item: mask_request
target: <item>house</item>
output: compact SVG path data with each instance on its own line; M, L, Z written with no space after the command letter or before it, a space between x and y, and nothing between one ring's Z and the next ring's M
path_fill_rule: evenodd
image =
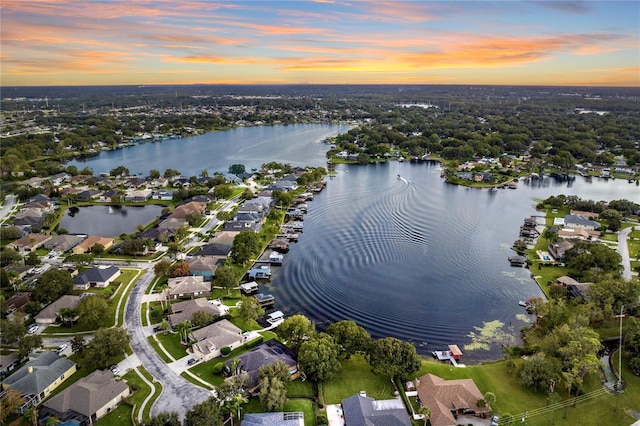
M581 226L575 226L577 227L559 229L557 233L558 237L565 239L578 240L592 240L600 238L601 233L600 231L592 230L585 228Z
M215 270L224 263L225 259L224 257L214 256L199 256L186 260L189 265L189 270L191 275L203 277L208 280L212 280L215 274Z
M166 292L168 299L177 299L186 297L190 297L192 298L197 296L206 297L211 294L211 283L205 282L202 276L188 276L184 277L169 278L168 283L169 288Z
M195 253L194 252L194 256L228 256L229 253L233 245L228 244L216 243L211 243L205 245L200 248L200 250Z
M58 316L59 311L64 308L75 309L79 306L80 296L70 295L63 295L55 301L48 305L35 316L35 322L39 324L45 324L47 325L55 323Z
M255 300L256 298L257 304L261 307L266 307L274 305L275 301L275 300L274 296L270 294L259 293L254 296Z
M187 221L183 218L177 218L169 217L158 224L158 229L161 231L169 232L173 233L174 231L187 225L188 227Z
M101 202L108 202L106 203L112 202L113 197L119 196L121 191L113 189L109 190L105 191L100 195L99 200Z
M54 417L65 424L74 420L84 425L92 424L109 412L117 407L120 402L130 394L129 386L124 380L114 380L114 374L108 370L96 370L45 402L40 412L40 418Z
M113 266L107 267L94 267L77 276L73 280L73 286L74 290L86 290L90 287L105 288L109 286L116 278L120 276L121 272L117 267Z
M113 246L114 240L113 238L97 236L89 236L74 247L71 250L73 254L83 254L91 250L94 245L99 244L103 246L106 251Z
M31 302L31 293L18 293L6 300L5 305L7 309L7 317L10 319L15 312L25 312L25 307L27 303Z
M125 201L130 202L144 202L150 199L152 195L152 191L149 189L142 190L128 190L125 194Z
M78 201L82 201L85 202L90 201L96 199L98 199L102 193L102 191L94 189L89 189L79 193L77 196Z
M173 328L184 321L192 321L194 313L200 311L209 313L215 316L219 316L225 313L219 307L213 304L210 304L206 298L202 297L203 298L193 299L182 302L175 303L171 305L171 313L168 317L168 321Z
M240 232L246 230L251 230L257 233L259 232L262 226L262 222L231 220L233 221L228 221L224 224L223 231L228 232Z
M342 407L344 415L345 424L351 426L411 426L411 421L403 402L400 398L389 400L377 401L372 398L366 396L364 392L342 400Z
M16 371L2 382L2 390L14 389L26 396L30 396L20 410L23 414L30 405L38 405L48 397L50 393L73 374L76 370L76 364L65 357L61 357L51 350L38 353L29 354L29 361L22 367Z
M0 377L3 378L8 373L14 370L20 365L20 360L18 357L17 352L12 352L8 354L0 354Z
M156 200L160 200L169 201L173 200L173 196L175 191L171 190L162 189L153 193L152 198Z
M548 251L553 257L557 261L563 261L565 252L573 248L574 244L568 241L560 241L560 242L549 244Z
M600 227L599 223L579 215L571 214L565 216L565 226L569 228L574 228L579 226L589 230L594 230Z
M437 376L431 374L427 374L415 380L417 394L422 404L431 410L430 422L432 426L456 426L458 423L454 415L466 413L481 415L489 412L491 408L487 406L481 407L477 406L477 402L485 398L472 379L445 380Z
M585 283L581 283L574 279L570 277L566 276L561 276L555 280L555 283L564 287L567 293L567 297L570 299L581 297L587 294L588 290L592 283L587 282Z
M241 329L237 327L227 320L224 319L194 331L191 334L196 343L192 345L193 354L203 360L207 361L216 357L220 356L220 348L227 347L233 349L245 343L246 338L243 334Z
M48 241L44 243L44 248L61 252L65 252L71 249L85 239L85 236L65 234L63 235L59 235Z
M47 241L51 239L52 237L48 235L30 233L27 235L6 245L20 253L28 253L34 251L41 246Z
M241 422L241 426L304 426L304 412L270 412L268 413L245 413L243 419Z
M298 378L301 374L298 369L297 360L297 355L290 349L274 338L257 346L251 350L237 357L230 360L225 363L225 369L230 373L235 359L240 359L236 367L239 371L248 373L250 380L249 390L253 393L258 389L259 371L262 366L281 361L288 366L291 380Z

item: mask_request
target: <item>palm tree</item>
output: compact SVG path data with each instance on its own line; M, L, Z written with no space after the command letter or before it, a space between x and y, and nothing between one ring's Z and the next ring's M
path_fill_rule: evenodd
M53 416L50 416L46 417L43 424L45 425L43 426L56 426L60 424L62 422L57 417Z
M243 393L236 393L231 399L226 401L225 404L228 408L230 412L231 424L233 425L233 417L236 413L238 421L240 418L241 406L247 403L248 399L244 397Z
M58 314L65 325L70 326L72 323L77 314L77 310L70 308L61 308L58 313Z
M432 413L430 409L426 406L425 405L421 405L418 410L418 414L422 414L423 415L424 425L426 426L429 419Z
M38 426L38 411L36 406L32 405L30 405L28 409L24 412L21 422L22 425L27 426Z
M191 328L191 322L187 320L185 320L178 325L178 330L180 334L181 340L186 344L188 344L189 340L189 332Z
M490 410L491 412L492 410L491 406L496 402L496 397L494 393L489 391L484 394L484 399L486 402L487 406L489 406Z

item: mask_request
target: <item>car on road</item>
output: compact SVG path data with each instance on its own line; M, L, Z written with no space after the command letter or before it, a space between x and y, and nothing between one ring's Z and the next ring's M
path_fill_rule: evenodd
M57 354L61 354L68 346L68 344L63 344L59 346L56 352Z
M118 366L114 364L115 365L110 366L109 368L111 372L115 375L119 374L119 370Z
M187 362L188 365L192 365L198 362L200 360L196 358L190 358Z
M498 426L499 424L499 416L498 414L494 414L491 420L490 426Z
M33 334L37 332L39 330L39 326L35 324L31 324L30 326L29 324L28 330L27 330L29 334Z

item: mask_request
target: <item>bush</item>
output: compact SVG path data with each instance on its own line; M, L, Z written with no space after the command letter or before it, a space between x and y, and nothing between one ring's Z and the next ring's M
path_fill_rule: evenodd
M261 336L255 340L250 342L246 344L246 348L249 349L253 348L258 345L262 343L264 341L264 337L262 336Z
M212 370L213 374L219 375L218 374L222 373L223 370L225 366L225 364L221 362L219 362L214 365Z
M320 426L329 425L327 417L323 415L317 415L316 418L316 425Z
M231 348L227 346L226 346L222 348L221 349L220 351L223 356L227 356L231 352Z

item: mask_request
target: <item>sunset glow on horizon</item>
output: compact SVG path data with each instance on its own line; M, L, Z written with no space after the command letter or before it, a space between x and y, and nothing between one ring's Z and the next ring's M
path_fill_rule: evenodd
M1 86L172 84L462 84L640 86L640 1L569 2L559 1L520 2L398 1L185 1L155 0L111 1L3 0L1 10Z

